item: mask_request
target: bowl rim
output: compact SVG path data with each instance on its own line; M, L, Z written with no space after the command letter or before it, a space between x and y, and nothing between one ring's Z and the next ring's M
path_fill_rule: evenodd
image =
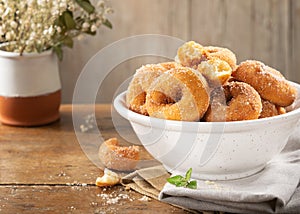
M123 91L115 97L114 102L113 100L113 105L116 111L123 117L131 122L138 123L144 125L150 125L157 128L162 127L161 124L165 124L165 127L172 127L172 130L182 130L182 125L188 125L189 127L200 128L205 128L214 126L215 127L240 127L240 128L245 126L249 127L256 126L262 124L267 124L278 120L282 121L297 115L299 121L300 117L300 106L297 106L297 108L284 114L279 115L271 117L264 118L252 120L235 121L223 122L212 122L190 121L184 121L168 120L157 118L151 117L137 113L133 111L128 108L125 101L126 99L126 92L128 91ZM295 100L300 100L300 85L296 83L289 81L298 89L298 96ZM193 130L195 129L190 129Z

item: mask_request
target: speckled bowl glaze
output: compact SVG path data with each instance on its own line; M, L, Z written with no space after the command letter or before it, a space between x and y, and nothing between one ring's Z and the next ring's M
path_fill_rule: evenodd
M296 127L300 117L300 85L293 83L298 89L298 97L288 113L274 117L254 120L231 122L191 122L175 121L153 118L135 113L131 111L126 107L125 100L125 92L118 95L114 101L114 106L118 113L129 121L142 144L154 158L161 162L169 172L184 174L191 167L193 170L193 177L198 179L217 180L237 179L251 175L263 169L266 165L275 155L279 154L287 143L289 137Z

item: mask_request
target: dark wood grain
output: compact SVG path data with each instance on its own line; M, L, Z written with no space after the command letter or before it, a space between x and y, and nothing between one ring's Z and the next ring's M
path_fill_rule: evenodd
M100 188L94 185L96 178L104 172L92 162L89 159L82 150L77 140L72 123L72 109L71 105L63 105L61 108L61 120L47 126L29 128L15 127L0 125L0 213L117 213L181 213L186 212L181 209L160 202L156 200L146 201L138 200L144 196L135 192L126 190L121 186L117 186L110 188ZM100 129L105 138L118 135L115 130L111 118L110 105L102 105L97 107L97 121ZM126 123L121 124L121 128L130 130L130 126ZM143 150L143 158L149 159L152 157ZM86 135L92 138L97 134L92 131ZM86 113L83 106L82 111L83 118Z

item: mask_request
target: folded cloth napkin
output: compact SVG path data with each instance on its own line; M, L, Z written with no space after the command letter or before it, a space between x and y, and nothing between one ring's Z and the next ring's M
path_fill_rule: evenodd
M158 199L158 196L160 192L163 188L166 183L167 178L169 178L170 174L164 169L162 165L137 170L125 176L121 179L121 184L134 190L140 193L155 199Z
M169 178L170 174L166 171L162 165L158 165L156 166L150 167L142 169L137 170L125 176L121 179L121 184L138 192L142 194L157 200L160 193L166 183L167 178ZM192 213L199 213L199 212L192 210L190 210L184 206L180 206L175 204L171 204L178 207L179 207ZM206 214L214 214L214 212L202 212L201 210L201 213Z
M288 143L284 150L267 165L264 170L252 176L246 178L227 181L218 181L212 182L210 181L198 180L198 188L194 190L180 187L176 187L166 182L166 179L171 176L161 165L137 170L132 173L125 176L121 182L124 186L129 187L136 191L148 196L180 207L184 207L190 210L195 210L200 212L207 211L214 211L238 213L300 213L300 133L300 128L290 138Z
M214 182L198 180L198 188L195 190L180 187L176 187L168 183L163 188L159 195L159 199L165 202L182 206L195 210L205 210L212 211L216 210L225 212L242 213L300 213L300 145L299 128L296 133L290 137L288 144L283 151L270 162L267 165L264 170L252 176L246 178L227 181L218 181Z

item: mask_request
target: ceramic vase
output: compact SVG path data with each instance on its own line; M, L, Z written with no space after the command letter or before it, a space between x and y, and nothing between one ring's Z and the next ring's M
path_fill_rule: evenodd
M0 123L15 126L36 126L48 124L59 119L59 109L61 101L61 85L57 58L52 51L47 51L40 53L30 53L22 54L3 51L0 46Z

